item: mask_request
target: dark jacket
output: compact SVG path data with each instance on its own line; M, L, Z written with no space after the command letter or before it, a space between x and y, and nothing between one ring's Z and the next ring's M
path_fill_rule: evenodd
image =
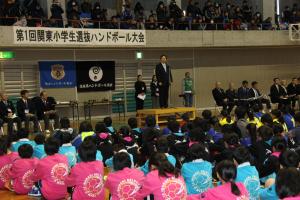
M30 99L27 100L27 104L26 105L22 98L17 101L17 112L18 118L19 116L21 120L25 120L26 115L25 114L25 110L28 109L29 111L29 113L34 114L36 113L36 109L34 104L32 100Z
M36 109L38 118L41 119L44 117L44 112L50 111L51 110L55 110L56 101L55 100L53 97L48 97L46 101L44 102L41 97L36 97L35 104Z
M0 101L0 118L3 119L7 117L9 112L10 109L10 112L14 114L15 112L15 108L12 102L8 100L6 104L5 105L4 101Z
M212 90L213 97L215 101L218 106L222 106L224 102L224 99L226 99L226 95L223 89L219 88L221 89L219 89L216 88Z
M162 83L164 86L168 86L173 80L171 70L169 65L167 63L166 66L166 72L164 69L163 65L160 63L156 65L155 73L157 78L158 83Z
M288 95L296 95L297 93L297 85L294 86L291 82L287 87L287 91Z
M240 89L239 87L237 93L238 99L248 99L249 97L249 88L240 87Z
M234 102L235 100L236 98L237 100L237 93L235 89L233 90L228 89L227 91L226 89L226 97L227 97L229 102Z
M249 91L249 98L251 98L255 97L255 93L254 90L256 90L258 97L262 95L261 94L259 90L252 88L250 88Z
M146 93L146 91L147 91L145 82L141 81L136 81L135 84L135 96L137 96L137 95L142 93Z
M281 95L280 88L282 86L278 85L278 90L275 84L273 84L270 89L270 95L272 103L279 103L280 97Z
M150 86L151 92L151 96L155 96L153 97L158 96L155 94L159 92L158 87L158 82L156 82L156 84L153 82L151 82Z

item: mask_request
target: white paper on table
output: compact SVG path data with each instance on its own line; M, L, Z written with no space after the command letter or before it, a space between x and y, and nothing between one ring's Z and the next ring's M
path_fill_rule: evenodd
M140 100L145 100L146 96L145 94L138 94L137 98L142 99Z

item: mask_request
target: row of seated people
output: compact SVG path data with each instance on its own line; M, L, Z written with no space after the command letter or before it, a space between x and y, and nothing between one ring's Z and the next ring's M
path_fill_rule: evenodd
M107 117L93 127L89 122L85 121L80 124L78 136L73 136L67 131L57 131L45 141L44 134L36 135L35 141L28 140L28 131L22 129L16 134L0 137L0 170L1 174L0 185L1 190L7 188L18 194L27 194L37 196L41 196L46 199L64 199L71 196L72 199L105 199L105 188L109 190L112 199L143 199L147 197L160 200L167 199L207 199L211 200L254 199L266 200L271 199L299 200L300 194L299 150L300 140L300 112L291 115L295 122L294 126L287 131L283 128L286 122L282 120L284 114L277 110L264 114L259 118L260 126L257 122L239 123L247 118L247 110L243 107L237 107L235 111L237 118L233 124L226 118L227 123L221 123L223 119L219 119L208 110L203 111L202 118L197 118L192 121L186 119L180 123L170 116L166 129L161 130L156 126L155 117L147 116L145 128L137 127L137 118L130 118L127 125L116 131L113 127L111 118ZM104 172L104 165L109 169L108 176ZM242 139L250 138L250 143L244 143Z
M8 127L8 133L11 134L14 129L14 122L17 126L18 131L22 126L22 122L25 122L25 128L29 130L29 124L31 120L34 125L34 132L40 131L39 120L44 120L46 132L49 132L49 123L50 119L54 119L54 129L57 129L59 126L59 117L55 110L55 106L56 102L53 97L48 97L47 93L44 91L41 92L39 97L35 97L31 99L29 97L29 90L23 90L20 92L21 98L17 101L15 109L14 104L10 101L5 93L0 93L0 125L2 128L4 123L7 123Z
M286 80L281 80L278 78L273 78L274 84L271 86L269 95L263 95L260 91L258 85L260 84L256 81L251 82L251 88L248 87L248 81L243 81L241 87L236 90L232 82L229 85L229 89L225 91L221 87L221 83L216 81L215 87L212 91L212 94L217 106L221 106L230 113L235 105L243 106L249 108L256 104L261 105L266 104L267 109L271 110L271 103L277 103L279 108L285 105L290 105L295 109L296 102L299 98L300 92L300 78L293 78L291 82L287 87Z

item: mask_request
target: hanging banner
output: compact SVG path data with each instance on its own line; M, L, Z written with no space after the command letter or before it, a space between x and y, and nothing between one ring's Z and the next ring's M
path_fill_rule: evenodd
M78 61L80 62L76 62L77 80L77 90L78 92L99 91L105 91L114 90L115 88L115 62L113 61Z
M97 46L146 46L146 34L145 30L134 30L112 29L85 29L63 28L32 27L21 27L13 26L14 38L14 44L39 45L59 45L70 46L74 45Z
M76 71L75 62L71 61L40 61L39 63L40 77L40 84L42 88L64 88L75 87L76 85Z

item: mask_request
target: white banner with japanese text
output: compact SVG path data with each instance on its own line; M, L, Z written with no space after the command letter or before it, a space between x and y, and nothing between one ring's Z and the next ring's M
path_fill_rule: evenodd
M146 34L145 30L135 30L113 29L85 29L63 28L34 27L13 27L14 35L14 44L38 45L43 44L56 45L77 45L100 46L146 46Z

